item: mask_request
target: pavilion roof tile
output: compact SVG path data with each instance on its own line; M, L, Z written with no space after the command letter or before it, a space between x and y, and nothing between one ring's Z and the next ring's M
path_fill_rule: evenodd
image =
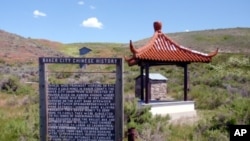
M194 50L188 48L180 45L176 43L168 37L168 36L161 32L161 23L159 22L154 22L154 26L155 32L153 36L147 44L137 49L133 47L132 41L130 41L130 49L133 54L133 57L129 58L125 58L129 65L133 65L137 64L138 60L144 60L168 62L210 62L213 56L215 56L218 52L218 48L215 52L208 54L204 53Z

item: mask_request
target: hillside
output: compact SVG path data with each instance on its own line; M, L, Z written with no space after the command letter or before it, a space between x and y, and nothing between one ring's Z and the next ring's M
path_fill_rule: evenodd
M64 54L78 56L78 49L84 46L97 50L105 52L103 57L107 56L108 57L117 56L122 57L130 52L125 53L123 49L123 52L117 54L113 54L118 51L120 51L116 48L124 48L128 48L128 44L106 43L78 43L64 44L56 42L43 39L37 39L25 38L21 36L1 30L0 31L0 48L1 50L0 55L0 59L6 61L22 61L34 61L40 56L63 56ZM184 46L200 51L205 52L209 52L213 51L217 48L219 48L220 52L231 53L250 53L250 28L233 28L229 29L222 29L208 30L187 32L173 33L167 34L172 40ZM135 47L140 47L144 45L149 41L150 38L151 37L137 41L133 41ZM95 55L93 54L99 51L93 51L91 56ZM117 51L112 51L114 47ZM107 50L103 50L104 46Z
M188 93L188 100L194 100L198 116L198 121L194 123L183 124L170 124L167 117L151 117L149 111L136 108L137 103L134 97L135 83L134 79L138 76L140 71L138 66L129 67L125 62L124 69L124 131L129 127L135 126L139 134L138 138L142 140L155 140L159 141L164 140L178 141L183 140L187 141L216 140L229 140L228 125L233 124L243 125L250 124L250 60L250 28L236 28L234 29L224 29L177 33L168 34L170 38L180 44L206 53L212 51L216 48L220 48L220 53L214 57L211 63L192 63L189 65L190 89ZM17 35L0 30L0 133L0 140L6 141L19 140L39 140L39 79L37 61L37 57L42 56L79 56L79 49L84 46L93 50L84 57L120 57L127 56L131 54L127 44L111 43L80 43L64 44L46 40L25 38ZM79 68L79 64L49 64L47 68L48 82L52 84L63 83L90 83L94 82L109 83L113 83L114 79L113 73L99 73L101 72L112 72L116 67L108 65L88 65L83 69ZM183 68L172 65L167 66L156 66L150 68L150 72L157 72L167 77L167 95L175 100L183 100ZM146 44L149 38L133 42L136 48Z
M187 32L173 33L167 34L172 40L182 45L199 51L208 52L214 51L216 48L220 48L220 52L233 53L231 52L238 53L250 53L250 28L230 28L226 29L219 29L209 30L197 31ZM144 44L150 39L148 38L136 42L137 46L140 46Z
M40 40L27 38L1 30L0 31L0 50L1 48L0 56L0 60L14 62L30 62L36 61L39 56L62 56L63 54L57 51L55 48L63 45L60 43L54 42L46 40Z

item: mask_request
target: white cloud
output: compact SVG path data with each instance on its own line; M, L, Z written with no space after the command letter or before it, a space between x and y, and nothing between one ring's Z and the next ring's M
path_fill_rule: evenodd
M85 27L96 28L102 29L103 25L100 21L97 21L99 20L95 17L90 17L92 18L89 18L83 21L81 25L81 26Z
M88 6L91 7L89 8L93 10L97 8L96 7L92 5Z
M189 29L186 29L185 32L189 32Z
M80 5L84 5L84 2L82 1L78 1L79 6Z
M38 10L34 10L33 13L34 17L41 17L39 16L43 17L47 16L46 13L42 12Z

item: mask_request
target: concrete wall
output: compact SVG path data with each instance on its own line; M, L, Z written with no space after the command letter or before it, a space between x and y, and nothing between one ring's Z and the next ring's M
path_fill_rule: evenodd
M140 103L139 101L139 107L142 106L151 106L151 110L149 111L153 114L151 115L163 115L161 116L169 115L171 119L171 120L175 120L184 117L196 117L197 113L196 115L195 105L194 101L178 101L172 102L172 101L170 102L157 102L145 104L146 103Z

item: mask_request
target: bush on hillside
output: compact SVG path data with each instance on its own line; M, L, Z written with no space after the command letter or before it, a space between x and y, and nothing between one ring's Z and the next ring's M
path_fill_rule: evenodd
M199 121L195 128L195 132L193 136L197 138L199 137L202 140L219 140L217 141L224 140L228 140L229 134L229 126L232 125L250 125L250 106L249 108L250 99L244 98L243 99L240 95L236 95L236 96L231 97L231 101L230 101L226 104L221 105L210 118L207 117L203 119L199 120Z
M193 87L192 88L190 92L190 99L195 100L196 104L196 108L199 109L207 109L212 110L217 108L226 103L227 103L228 99L228 95L225 90L221 89L218 89L212 88L206 85L197 85Z
M220 128L227 129L228 127L228 125L250 125L250 106L249 108L250 99L243 98L238 96L235 96L235 99L229 103L220 107L218 110L217 114L212 118L213 126L213 128Z
M16 77L10 76L12 77L3 78L0 84L0 86L1 90L9 92L16 92L18 88L20 82L19 81L17 77Z
M135 128L138 132L139 138L143 139L144 140L156 140L158 141L165 140L168 134L169 134L167 126L169 119L170 119L169 116L163 116L157 115L153 117L150 111L150 107L138 107L137 102L137 100L132 100L134 101L127 101L124 106L124 114L125 119L124 119L126 126L127 129L131 128Z
M9 94L14 94L18 95L23 94L30 94L32 92L32 88L22 83L21 83L20 79L16 76L7 76L3 78L0 82L0 90L5 92Z

